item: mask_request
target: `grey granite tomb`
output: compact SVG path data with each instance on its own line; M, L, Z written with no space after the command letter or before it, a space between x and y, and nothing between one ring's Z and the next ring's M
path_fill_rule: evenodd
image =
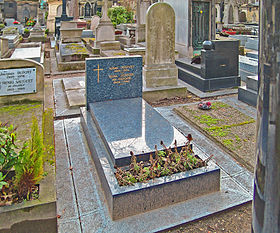
M176 63L179 69L179 78L185 82L200 90L204 92L217 90L225 88L229 88L238 87L240 84L240 79L238 65L239 42L237 40L233 40L223 41L213 40L212 44L209 48L205 47L201 52L201 64L191 64L190 59L185 59L185 58L176 60Z
M98 173L108 206L109 212L113 220L121 219L126 217L173 204L209 193L218 192L220 189L220 170L217 166L213 164L209 166L193 170L151 180L146 183L138 183L133 186L119 186L114 175L114 166L127 166L132 158L129 154L130 150L134 152L138 160L148 160L150 153L154 153L154 149L155 143L160 148L161 139L169 147L173 147L175 139L181 146L187 141L184 136L165 119L142 99L142 56L132 56L130 57L86 59L86 102L87 108L81 108L81 121L82 125L92 157L97 168ZM102 139L102 147L96 140L97 137Z

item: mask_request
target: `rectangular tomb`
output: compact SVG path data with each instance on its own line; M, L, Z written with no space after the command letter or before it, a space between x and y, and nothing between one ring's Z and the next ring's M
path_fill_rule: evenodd
M207 166L188 171L178 173L153 179L145 183L137 183L132 186L119 186L115 175L110 153L104 144L104 131L102 136L97 128L100 127L94 121L91 111L87 111L86 108L81 108L81 122L91 154L98 172L99 178L104 192L108 207L109 212L113 220L121 219L130 216L177 203L215 192L220 191L220 169L215 164L211 163ZM116 145L110 145L116 148L127 150L126 147L137 147L137 143L135 138L131 140L118 138L116 134L114 139L119 139ZM143 136L142 141L138 146L142 145L145 151L148 142L144 143L143 129L138 129L131 133L131 136L139 135ZM177 138L177 133L175 128L166 125L167 128L173 129L173 139L170 133L170 142ZM148 131L152 137L156 135L152 131ZM124 127L121 134L128 131ZM158 132L164 128L158 128ZM137 150L141 151L140 146ZM90 108L95 106L90 105ZM167 137L162 135L165 139Z
M214 164L196 169L150 180L145 183L137 183L132 186L120 186L114 174L115 166L121 167L129 165L131 160L130 151L134 153L138 160L149 160L150 153L154 153L156 144L159 150L163 149L159 141L163 141L167 147L174 147L175 139L180 147L188 140L155 110L142 99L142 56L133 56L130 57L86 59L86 108L81 108L81 122L88 145L98 173L112 219L116 220L166 206L220 190L220 169Z
M164 148L159 144L162 140L167 147L174 147L175 140L177 141L177 145L180 146L184 145L187 141L185 137L164 118L141 98L137 98L123 99L119 100L90 103L89 106L89 110L103 140L108 149L112 163L118 166L124 166L129 164L131 159L130 152L131 150L139 160L149 160L149 155L155 151L155 145L157 145L159 150Z

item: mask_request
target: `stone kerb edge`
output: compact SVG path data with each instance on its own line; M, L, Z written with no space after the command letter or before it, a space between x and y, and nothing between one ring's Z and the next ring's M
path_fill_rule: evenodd
M44 98L44 69L43 65L35 61L28 59L1 59L0 62L0 70L3 69L10 69L31 68L36 68L36 93L22 94L5 96L1 96L0 99L0 105L3 105L9 103L25 100L39 101L43 102Z

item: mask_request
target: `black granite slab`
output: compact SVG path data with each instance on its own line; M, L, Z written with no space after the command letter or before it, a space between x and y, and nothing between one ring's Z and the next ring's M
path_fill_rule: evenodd
M86 103L90 103L109 100L121 99L138 97L142 96L142 56L130 56L128 57L100 58L92 58L86 59Z
M155 151L155 145L157 145L159 150L164 148L160 145L160 141L163 141L166 146L174 147L175 139L177 142L178 146L182 146L187 140L184 136L156 111L141 98L140 98L135 98L109 101L99 102L89 104L89 110L96 125L110 154L113 163L119 166L124 166L129 164L131 159L130 152L131 150L139 160L148 160L150 153Z

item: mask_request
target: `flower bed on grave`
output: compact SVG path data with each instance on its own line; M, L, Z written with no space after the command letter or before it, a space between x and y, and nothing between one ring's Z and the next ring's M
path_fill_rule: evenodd
M172 149L166 147L161 140L161 144L165 149L158 151L157 146L155 146L155 152L150 154L150 158L149 161L142 161L138 162L136 157L131 151L131 164L127 167L115 167L116 169L115 175L117 179L120 186L132 185L138 182L146 182L149 180L156 178L190 170L202 167L207 166L207 162L213 157L211 155L207 160L203 160L193 153L192 146L191 142L192 137L189 133L188 137L188 141L184 147L177 148L177 144L175 139L175 147Z

